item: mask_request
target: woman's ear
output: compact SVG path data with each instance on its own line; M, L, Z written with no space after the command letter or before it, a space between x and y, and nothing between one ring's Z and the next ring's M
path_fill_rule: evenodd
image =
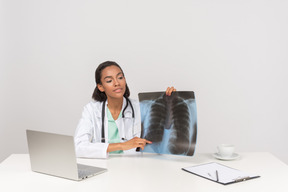
M103 85L99 84L97 84L98 89L102 92L104 92L104 89Z

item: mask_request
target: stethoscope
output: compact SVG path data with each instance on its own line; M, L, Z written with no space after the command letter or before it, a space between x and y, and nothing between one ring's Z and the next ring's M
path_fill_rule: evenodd
M106 101L107 100L103 101L102 108L102 129L101 138L102 136L101 142L104 143L105 143L105 134L104 127L105 111L105 107ZM130 104L132 111L132 118L135 118L134 111L134 109L132 105L130 100L126 97L125 96L126 101L126 105L123 110L122 113L122 118L126 118L125 117L124 113L128 106L128 104ZM122 140L125 140L123 137Z

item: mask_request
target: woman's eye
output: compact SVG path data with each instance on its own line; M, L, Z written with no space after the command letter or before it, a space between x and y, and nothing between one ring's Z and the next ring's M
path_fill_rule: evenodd
M123 79L125 77L121 76L119 77L117 78L119 79Z
M106 83L111 83L113 81L111 80L107 80Z

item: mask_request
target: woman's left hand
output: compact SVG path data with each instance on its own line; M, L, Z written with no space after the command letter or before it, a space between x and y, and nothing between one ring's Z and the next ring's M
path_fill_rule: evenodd
M173 86L172 87L168 87L166 90L166 94L167 96L171 96L172 92L175 92L176 90Z

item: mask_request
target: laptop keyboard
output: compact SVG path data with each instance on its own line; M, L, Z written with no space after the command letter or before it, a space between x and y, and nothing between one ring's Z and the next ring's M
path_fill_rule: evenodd
M79 178L85 179L86 178L92 176L96 174L98 174L102 172L106 171L106 169L90 166L81 164L77 164L78 170L78 174Z
M88 166L80 164L76 165L78 166L78 174L79 178L87 178L87 177L92 175L96 172L93 170L92 171L90 166Z
M94 174L94 172L87 170L78 170L78 174L79 178L88 178L86 177L90 176Z

